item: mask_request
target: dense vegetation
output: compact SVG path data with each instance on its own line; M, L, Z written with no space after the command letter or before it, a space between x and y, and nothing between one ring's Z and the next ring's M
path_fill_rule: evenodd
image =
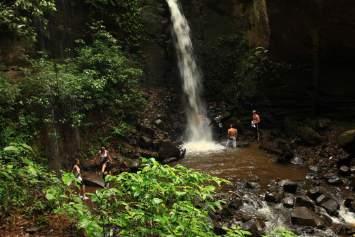
M16 144L14 143L0 150L0 218L3 220L16 213L24 214L30 217L45 213L50 210L49 203L46 201L43 189L51 185L60 184L55 175L50 172L42 165L38 164L38 156L32 148L25 144Z
M115 122L119 123L133 115L140 109L144 102L138 86L138 81L142 73L139 67L127 58L118 45L115 38L106 31L101 29L96 33L94 42L90 45L82 45L77 48L75 57L59 62L44 57L31 60L31 67L25 70L26 78L19 82L13 82L1 75L0 80L0 91L3 92L0 100L1 108L0 115L2 130L0 144L4 145L16 139L23 142L28 142L46 125L65 125L73 127L84 127L90 124L89 114L105 114L99 118L105 122L111 118L115 118Z

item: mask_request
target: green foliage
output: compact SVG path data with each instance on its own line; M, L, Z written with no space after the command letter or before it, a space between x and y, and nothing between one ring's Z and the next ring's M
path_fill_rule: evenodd
M25 144L14 143L4 148L0 152L0 217L2 218L7 216L13 212L19 212L27 215L31 215L35 213L42 212L49 209L49 207L46 202L42 190L46 186L59 184L55 176L49 172L43 167L33 161L36 157L36 155L32 148Z
M0 32L5 33L12 33L19 37L26 37L34 42L37 35L36 28L42 28L39 30L43 30L47 26L48 20L48 15L56 10L55 5L55 0L14 0L6 1L2 0L0 3Z
M208 214L220 208L222 201L213 199L216 191L216 186L227 181L187 169L181 166L172 167L165 165L161 165L152 159L144 161L145 167L137 173L123 173L117 176L108 176L106 181L110 183L110 188L99 190L90 196L93 203L94 209L85 206L81 200L68 195L64 198L60 196L63 192L51 192L51 200L62 200L59 210L78 222L78 227L84 229L89 236L102 236L103 232L116 231L121 236L204 236L216 236L212 230L213 226Z
M143 1L137 0L127 0L123 1L119 0L85 0L86 3L94 9L91 12L91 19L98 21L103 21L104 23L111 32L119 32L116 36L119 40L121 45L122 45L129 50L138 48L140 43L142 39L143 27L141 16L142 6Z
M138 85L138 81L142 74L141 69L125 56L117 44L116 39L102 28L96 35L92 45L84 45L77 49L75 57L62 62L58 62L43 58L36 60L32 60L32 67L26 71L26 79L22 80L17 84L11 83L3 77L0 77L0 92L4 92L0 96L0 118L2 129L0 135L0 144L6 144L11 141L29 142L44 125L80 127L90 124L90 115L95 113L96 119L106 122L114 117L114 124L119 124L128 119L134 122L134 117L143 105L144 101Z
M93 89L100 90L101 93L91 93L92 98L98 106L103 107L105 111L115 111L117 117L122 118L131 111L136 112L143 104L143 98L138 86L138 80L142 75L142 70L125 56L114 37L104 29L100 29L95 36L96 39L91 46L85 46L79 49L77 58L75 58L73 63L77 65L78 72L82 72L91 76L96 82Z
M297 237L297 235L291 231L285 228L281 227L279 228L277 228L273 230L273 231L268 234L267 234L262 237Z
M132 131L133 131L133 127L128 124L124 122L122 122L117 125L113 127L112 128L112 136L113 136L117 138L121 138L127 135Z
M227 232L228 233L224 236L227 237L245 237L253 235L248 231L242 229L238 226L233 225L229 228L224 228Z

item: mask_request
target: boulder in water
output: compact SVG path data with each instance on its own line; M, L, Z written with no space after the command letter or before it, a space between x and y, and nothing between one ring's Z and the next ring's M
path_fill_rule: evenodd
M321 218L318 216L317 216L315 212L306 207L295 207L292 212L291 215L291 220L292 224L296 225L305 226L319 227L323 226L323 222Z
M249 181L245 183L245 187L249 189L256 189L260 188L260 186L257 182L253 182Z
M266 192L265 195L264 200L265 198L265 201L273 203L279 203L281 201L282 195L281 193L275 192Z
M288 208L290 208L294 207L295 201L294 197L292 196L289 196L285 197L282 201L283 205Z
M243 204L243 203L242 199L237 198L233 198L235 199L231 200L229 204L228 203L228 208L231 209L238 210Z
M323 202L327 199L329 198L325 195L323 194L322 194L316 198L316 203L319 204Z
M180 149L177 145L170 141L165 141L160 144L158 155L158 160L162 162L167 159L171 159L173 158L180 159L184 157L186 150L185 151Z
M322 193L319 187L315 187L311 188L311 189L307 191L307 194L311 199L316 200L321 194L322 196Z
M298 186L299 185L295 182L288 180L281 180L283 181L279 181L281 182L279 183L282 188L283 186L283 190L286 192L291 193L296 193Z
M350 211L355 212L355 197L350 197L346 198L344 202L344 206L348 208Z
M295 206L298 207L305 207L309 208L313 210L315 209L315 204L313 200L306 196L300 196L296 197L296 199Z
M332 199L329 199L321 203L321 206L327 210L328 214L333 215L337 215L337 213L339 209L340 205L339 204L336 200Z

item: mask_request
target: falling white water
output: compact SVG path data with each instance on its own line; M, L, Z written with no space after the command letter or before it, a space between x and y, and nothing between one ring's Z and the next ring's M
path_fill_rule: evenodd
M171 12L171 19L173 27L173 32L176 40L175 45L177 51L179 71L183 81L183 89L187 99L186 113L187 119L187 127L186 129L187 141L185 145L187 152L202 152L219 150L223 147L213 142L211 128L209 125L209 119L207 118L205 106L201 98L201 92L202 88L201 83L201 76L194 57L192 41L190 35L190 28L188 23L179 6L178 0L167 0L167 2Z

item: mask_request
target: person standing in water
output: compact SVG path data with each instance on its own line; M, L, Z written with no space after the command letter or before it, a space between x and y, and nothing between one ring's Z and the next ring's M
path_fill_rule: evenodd
M257 110L253 110L252 113L251 127L255 130L255 135L258 142L260 141L260 132L259 128L260 124L261 121L260 116L256 111Z
M239 131L235 128L234 128L233 124L231 124L229 129L228 130L228 140L226 145L227 149L229 147L236 148L236 143L238 132Z
M80 186L80 197L84 199L85 200L89 198L85 195L85 184L84 186L82 175L81 177L80 161L79 159L75 159L75 162L73 166L72 171L74 175L78 181L78 182Z
M221 138L223 131L223 125L222 121L223 117L221 113L219 113L214 119L215 122L217 126L218 130L218 137Z

